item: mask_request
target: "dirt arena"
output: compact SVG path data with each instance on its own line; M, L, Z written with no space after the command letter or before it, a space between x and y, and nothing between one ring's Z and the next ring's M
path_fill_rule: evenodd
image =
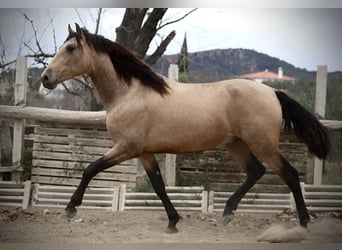
M295 227L297 223L296 215L285 211L281 213L266 214L236 213L234 218L229 225L222 225L221 220L221 213L207 214L191 212L180 212L183 218L178 224L178 234L165 234L164 230L167 224L167 217L164 211L136 211L114 212L92 211L80 209L75 218L69 219L65 217L63 209L30 209L24 211L18 208L0 208L0 243L94 243L101 242L105 243L128 242L163 242L197 243L202 242L235 243L256 242L257 237L269 227L280 224L290 227ZM342 212L330 212L328 213L311 213L312 218L306 238L303 242L342 242Z

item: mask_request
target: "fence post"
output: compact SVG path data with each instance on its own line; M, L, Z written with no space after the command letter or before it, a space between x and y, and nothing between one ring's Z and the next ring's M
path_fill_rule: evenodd
M168 78L170 79L178 82L179 78L179 72L178 65L174 64L170 64L168 71Z
M24 146L24 137L25 123L25 119L15 119L13 126L13 137L12 160L12 165L14 169L12 173L12 180L16 182L20 182L21 174L23 170L22 165L22 158ZM15 99L14 106L26 106L27 78L27 58L23 56L18 56L16 62L16 72L15 93Z
M208 204L208 213L213 213L214 211L214 191L209 191Z
M165 176L166 186L175 186L176 180L176 155L174 154L166 154L165 157ZM168 71L168 78L172 80L178 81L178 65L174 64L170 64Z
M120 185L119 201L119 206L118 204L119 208L118 206L119 211L124 211L125 206L125 202L126 188L126 184L124 183Z
M201 209L202 213L208 213L208 191L204 190L202 192L202 203L201 207L202 207Z
M319 118L321 119L325 117L326 96L327 82L327 65L319 65L317 66L316 87L315 108L315 113L318 114ZM322 183L322 178L323 160L320 159L316 157L314 159L314 185L321 185Z
M27 209L29 206L31 195L31 182L32 181L29 180L25 181L24 185L24 189L23 200L22 207L23 209Z
M113 189L113 193L112 206L111 211L114 212L118 210L120 195L120 186L115 186Z

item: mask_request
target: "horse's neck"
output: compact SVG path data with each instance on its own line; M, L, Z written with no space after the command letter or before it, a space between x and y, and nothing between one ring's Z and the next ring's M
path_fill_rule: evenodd
M105 58L101 58L94 67L93 73L90 76L99 95L103 104L107 110L117 101L123 96L127 93L128 89L127 85L121 82L122 80L118 78L111 61Z

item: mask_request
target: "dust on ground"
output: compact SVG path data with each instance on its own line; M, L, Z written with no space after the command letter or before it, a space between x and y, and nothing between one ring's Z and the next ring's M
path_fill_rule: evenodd
M221 223L222 213L205 214L197 212L179 212L183 218L177 225L179 232L175 234L168 234L164 232L168 222L165 211L138 211L108 212L93 210L79 210L77 215L71 219L65 218L63 209L32 208L26 211L19 208L0 208L0 243L7 243L13 242L18 243L88 243L145 242L166 242L197 243L201 242L236 243L256 242L257 236L272 226L281 224L290 227L295 227L298 223L296 214L285 210L280 213L236 213L233 220L226 226ZM308 237L301 242L342 242L342 212L337 212L311 213L312 222L308 226Z

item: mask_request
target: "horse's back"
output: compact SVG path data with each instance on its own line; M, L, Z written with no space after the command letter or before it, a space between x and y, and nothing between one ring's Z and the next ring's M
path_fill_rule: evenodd
M200 150L224 144L233 137L239 137L247 142L253 137L257 136L262 137L271 137L263 133L268 133L269 127L274 127L275 131L279 130L281 119L281 111L272 88L249 80L237 79L205 84L186 84L170 82L170 94L162 98L154 98L150 100L151 113L151 124L162 124L162 126L154 126L149 129L149 137L151 141L158 141L162 140L165 144L167 150L177 152L179 144L183 147L181 151L193 151ZM171 133L171 136L164 137ZM155 145L156 148L161 145Z

